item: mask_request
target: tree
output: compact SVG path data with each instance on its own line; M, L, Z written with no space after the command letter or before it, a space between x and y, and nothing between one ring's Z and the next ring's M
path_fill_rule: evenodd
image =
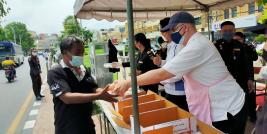
M6 40L6 36L3 28L0 26L0 41L2 41Z
M64 27L64 35L73 35L80 36L81 34L81 28L76 19L72 16L68 16L64 21L63 23Z
M18 22L12 22L8 24L7 24L4 29L5 34L8 41L14 42L22 46L23 51L25 52L29 51L33 46L34 48L34 40L31 35L28 31L26 25L22 23Z
M63 30L62 35L59 39L61 39L65 37L70 35L74 35L77 36L81 38L86 42L91 41L92 39L93 33L89 30L85 28L82 28L74 16L67 16L63 23L64 28L64 32Z
M84 42L88 42L87 43L92 41L93 33L91 31L84 28L81 29L82 35L83 40L84 38Z
M0 0L0 18L4 17L5 16L6 16L10 9L9 7L6 7L7 3L5 0Z
M267 22L267 9L265 8L264 8L262 16L259 18L259 23L263 24L263 22L264 24L266 20ZM267 0L257 0L258 5L265 6L267 4Z

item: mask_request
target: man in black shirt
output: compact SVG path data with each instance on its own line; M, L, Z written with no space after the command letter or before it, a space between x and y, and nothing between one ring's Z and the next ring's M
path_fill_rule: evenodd
M253 77L250 77L249 73L248 64L248 59L245 47L238 41L233 39L233 37L235 33L235 24L230 21L226 21L221 24L221 29L222 39L217 40L214 44L218 50L222 57L229 71L236 80L237 82L246 93L251 92L253 89Z
M91 119L92 109L92 101L96 100L115 101L115 95L108 94L108 86L104 89L98 88L97 84L94 81L90 74L83 65L83 59L84 49L83 42L77 38L70 36L63 40L60 45L60 48L63 60L59 64L54 66L49 70L47 83L48 82L51 92L53 95L54 108L55 116L54 115L55 121L55 134L95 134L95 130L93 120Z
M253 61L255 61L259 58L258 57L255 47L251 44L246 44L245 42L246 36L241 32L236 32L234 38L235 39L242 43L246 50L248 59L248 69L249 73L248 74L250 79L253 80L254 80L254 72ZM256 93L257 92L253 91L247 94L248 100L248 113L251 122L255 122L256 120Z

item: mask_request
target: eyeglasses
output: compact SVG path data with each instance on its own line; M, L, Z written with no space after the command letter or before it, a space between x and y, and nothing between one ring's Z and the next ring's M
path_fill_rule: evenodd
M171 29L171 33L177 32L178 30L178 32L183 28L184 24L179 24L177 25Z

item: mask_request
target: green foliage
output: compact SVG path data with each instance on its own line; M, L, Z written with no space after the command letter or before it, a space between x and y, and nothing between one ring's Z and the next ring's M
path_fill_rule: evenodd
M22 23L18 22L12 22L8 24L7 24L4 29L5 34L6 38L6 40L13 42L15 42L20 45L21 45L24 52L25 52L29 51L33 46L34 48L34 40L31 35L28 31L26 25Z
M265 34L259 34L259 35L255 37L255 41L259 43L263 43L266 39L267 38L263 35Z
M0 18L4 17L5 16L6 16L10 9L11 8L7 7L7 3L6 0L0 0Z
M81 28L80 26L74 17L75 16L68 16L64 21L63 23L64 27L64 35L69 36L67 35L72 35L79 36L80 34Z
M0 41L2 41L6 40L6 38L4 30L1 26L0 29Z
M68 16L64 21L63 23L64 27L64 31L62 32L62 36L60 37L61 41L64 37L71 35L74 35L83 39L86 45L90 40L91 42L93 34L91 31L81 27L80 25L74 16Z
M266 20L267 22L267 9L265 8L264 8L262 16L259 18L259 23L263 24L263 22L264 24ZM258 5L266 6L267 2L267 0L257 0Z
M83 40L84 38L84 42L87 44L87 43L92 41L93 33L91 31L84 28L81 29Z

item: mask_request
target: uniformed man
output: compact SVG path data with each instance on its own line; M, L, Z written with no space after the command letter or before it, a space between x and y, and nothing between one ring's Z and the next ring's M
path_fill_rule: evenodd
M222 39L218 40L214 43L225 63L229 71L236 80L237 82L246 93L251 92L253 88L253 78L249 78L248 63L248 59L244 45L243 45L238 41L233 39L235 32L235 25L232 21L226 21L221 24L221 31Z
M234 38L234 39L240 41L238 42L242 43L246 50L248 59L248 67L249 71L248 75L250 80L254 80L254 72L253 61L255 61L259 58L258 57L255 47L251 44L246 44L245 42L246 36L241 32L236 32ZM254 91L250 92L252 93L248 93L248 113L251 122L255 122L256 120L256 92Z
M139 75L154 69L155 69L159 68L154 64L152 59L153 55L153 51L152 53L151 48L150 40L146 38L146 36L142 33L137 33L135 36L135 46L138 51L138 55L136 59L136 74ZM158 93L158 84L150 84L152 85L140 86L140 88L146 90L144 91L150 90L156 93Z

